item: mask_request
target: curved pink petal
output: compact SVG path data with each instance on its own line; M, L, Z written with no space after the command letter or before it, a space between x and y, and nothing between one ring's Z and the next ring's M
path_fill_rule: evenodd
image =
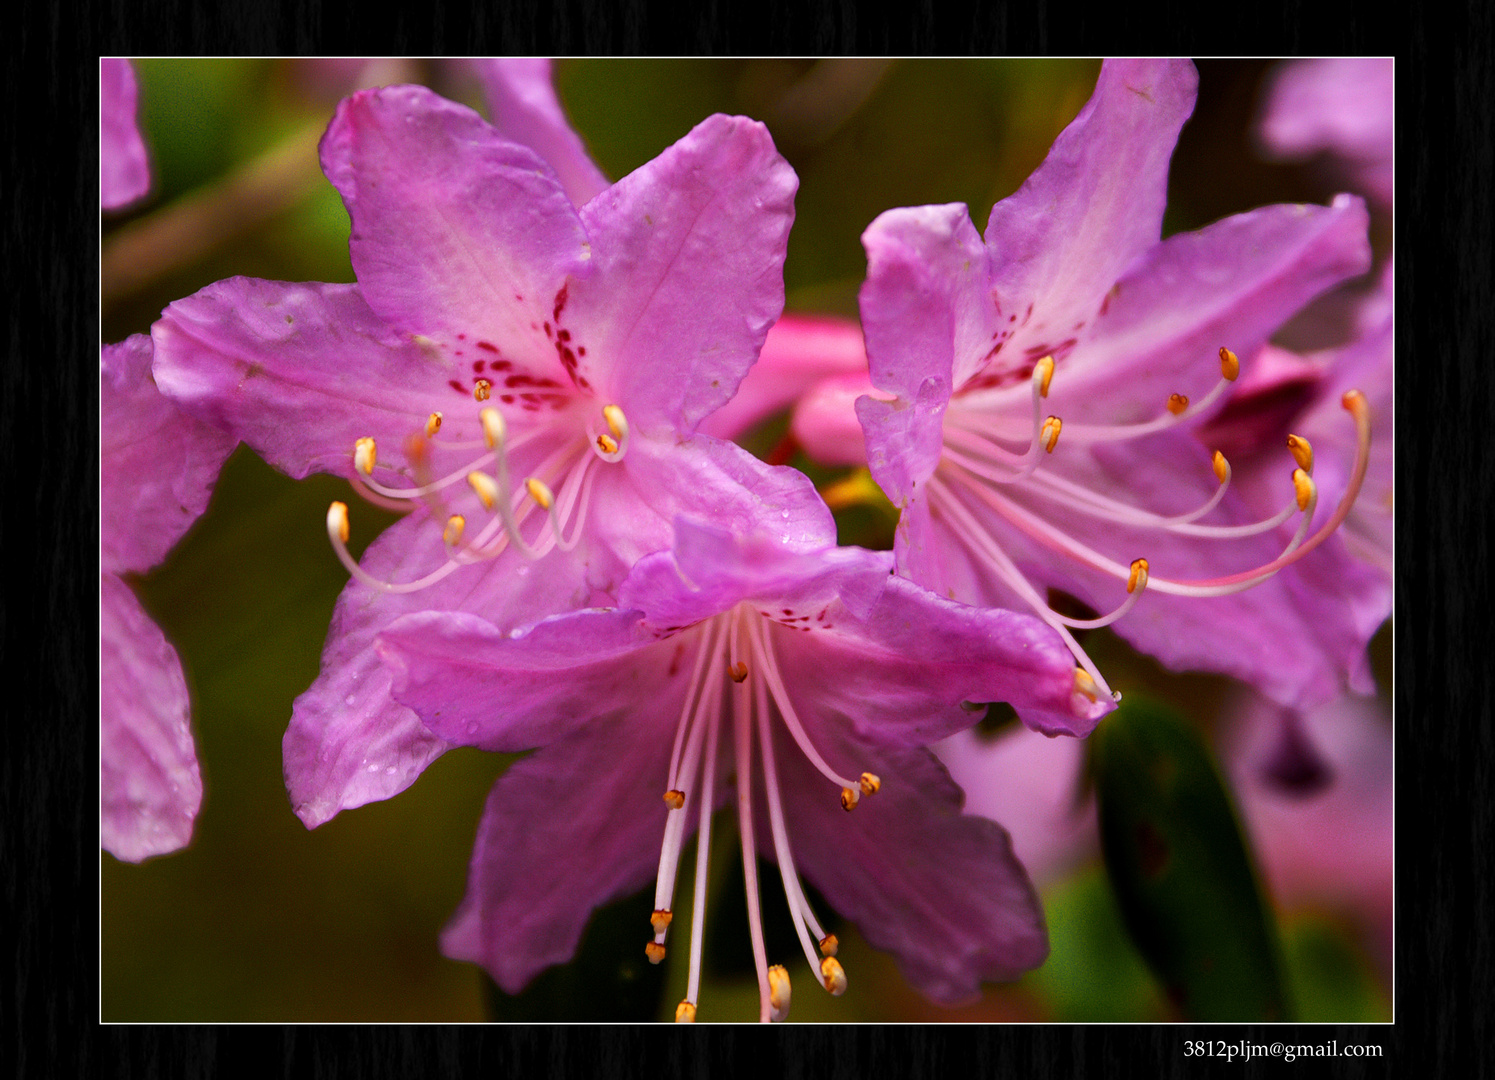
M146 148L137 123L137 83L129 61L115 58L100 58L100 206L105 209L118 209L144 196L150 185L150 171Z
M158 391L151 377L152 344L149 338L136 334L120 344L101 347L100 444L100 563L107 572L145 571L159 562L206 508L219 471L235 445L234 437L185 413Z
M674 145L588 203L580 212L592 245L592 274L571 284L567 306L555 313L577 347L577 375L597 386L599 394L623 406L633 425L645 431L692 432L701 420L731 399L783 308L783 266L798 180L761 123L717 114L703 121Z
M984 237L992 252L992 297L1001 321L1000 356L991 358L993 369L1012 369L1051 354L1061 361L1099 312L1108 290L1131 262L1159 240L1166 197L1169 162L1182 125L1193 110L1198 77L1191 62L1180 60L1108 60L1103 66L1094 94L1073 122L1059 135L1046 159L1017 192L994 206Z
M732 399L703 420L698 431L721 438L733 438L765 419L792 406L824 381L844 376L866 383L866 354L860 326L854 321L825 316L785 314L768 332L758 359ZM862 434L850 402L846 402L845 417L859 450Z
M671 661L676 646L658 641L658 634L644 627L638 611L593 609L556 616L507 634L482 618L461 612L428 611L403 617L385 628L379 636L380 653L393 673L394 699L415 710L427 728L448 741L495 751L527 750L564 737L595 718L634 718L639 725L656 718L670 730L678 716L690 665ZM635 654L652 645L648 656Z
M669 726L649 728L646 717L623 716L594 723L516 763L496 781L485 807L471 861L466 896L441 938L445 955L482 965L504 991L517 994L542 968L571 959L594 908L644 887L657 869L667 809L660 797L665 790L672 734ZM639 952L650 931L640 927Z
M567 120L552 83L551 61L545 58L505 57L466 60L481 83L493 125L504 137L533 149L552 167L573 204L579 208L610 185L590 157L582 141Z
M974 998L983 980L1010 980L1042 963L1049 950L1041 905L1025 872L1013 853L1007 833L993 821L961 813L962 794L930 752L861 742L838 728L815 728L811 733L830 764L838 769L872 771L882 779L881 789L846 814L834 789L780 728L774 738L780 785L795 863L835 911L855 923L870 945L894 954L907 981L937 1001L953 1004ZM767 820L762 819L757 833L768 836Z
M1391 58L1346 57L1282 62L1266 83L1259 136L1273 156L1296 161L1324 151L1341 159L1359 189L1385 208L1393 202L1394 62Z
M559 609L587 605L592 595L585 584L586 568L580 556L553 552L539 568L512 552L495 560L466 567L423 590L409 593L381 592L354 579L344 589L335 608L317 679L297 700L283 741L284 773L293 809L310 829L322 824L341 811L391 797L406 789L450 744L424 727L414 712L391 696L392 676L377 651L378 634L402 616L431 609L472 612L506 629L534 621ZM381 581L414 582L446 561L438 525L419 512L393 525L369 546L360 565Z
M588 273L588 238L571 202L548 167L532 150L506 140L472 110L441 98L422 86L403 86L358 92L342 102L320 145L324 172L343 196L353 222L350 254L365 300L393 329L429 338L428 347L452 363L460 348L474 358L484 342L495 356L534 377L568 382L555 345L545 328L557 317L568 279Z
M1051 400L1054 411L1063 418L1113 424L1154 419L1173 392L1200 398L1220 380L1218 349L1227 345L1245 361L1294 313L1331 286L1364 271L1369 264L1368 219L1362 200L1340 195L1331 207L1276 205L1233 216L1199 230L1170 237L1138 260L1112 290L1108 306L1054 376Z
M180 849L189 843L202 797L202 787L190 724L188 694L178 655L123 581L109 572L100 577L100 832L102 846L121 860L134 862Z
M795 404L790 427L796 441L811 459L826 465L864 465L867 460L865 437L856 409L856 401L863 396L874 396L876 392L867 372L827 378L811 387Z

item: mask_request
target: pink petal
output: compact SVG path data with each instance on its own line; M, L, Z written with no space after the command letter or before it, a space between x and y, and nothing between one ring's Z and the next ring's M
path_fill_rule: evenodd
M881 777L881 789L847 814L840 805L838 791L818 773L782 729L773 738L790 839L797 865L836 912L853 921L871 946L894 954L907 981L937 1001L952 1004L975 998L984 980L1010 980L1042 963L1049 950L1041 906L1003 828L987 819L959 813L963 795L929 751L863 744L838 728L815 729L817 747L832 766L855 775L866 769ZM759 835L768 836L767 822L760 813Z
M129 61L115 58L100 58L100 206L105 209L116 209L138 200L149 190L150 171L146 148L137 123L137 83Z
M800 447L815 461L828 465L864 465L867 460L865 437L856 409L856 401L863 396L881 396L872 385L868 374L864 372L828 378L812 386L795 405L790 428Z
M715 115L705 120L678 142L581 209L592 246L592 274L572 284L563 320L574 344L588 349L578 368L603 397L622 405L633 425L645 431L693 431L699 422L730 399L754 360L783 306L783 265L798 180L761 124L743 118Z
M795 403L821 381L843 375L866 383L866 355L860 327L853 321L835 318L785 314L769 331L757 361L730 401L704 420L699 431L721 438L733 438ZM843 417L859 449L862 435L849 400Z
M1059 135L1044 162L1015 194L995 204L984 235L992 253L992 296L1002 323L1001 354L991 362L994 369L1012 369L1052 353L1060 361L1099 311L1107 292L1132 260L1158 242L1166 199L1169 161L1181 128L1193 109L1198 76L1191 62L1176 60L1113 60L1105 62L1094 94L1076 119Z
M189 843L203 793L190 724L188 694L178 655L123 582L111 573L102 573L100 580L100 832L102 846L121 860L135 862L180 849Z
M470 359L485 359L481 344L528 375L570 384L545 327L554 322L569 278L587 274L587 238L572 204L550 170L532 150L504 139L472 110L441 98L423 87L405 86L358 92L342 103L320 146L324 171L345 199L353 222L350 253L362 292L372 309L398 331L423 335L446 362L454 363L459 351Z
M608 181L591 159L580 137L570 126L554 89L549 58L504 57L467 60L480 82L495 129L508 140L530 147L553 168L572 203L579 208L609 186Z
M110 572L145 571L159 562L206 508L221 466L235 446L235 439L214 426L188 416L158 391L151 377L151 339L136 334L120 344L101 347L100 443L100 565Z

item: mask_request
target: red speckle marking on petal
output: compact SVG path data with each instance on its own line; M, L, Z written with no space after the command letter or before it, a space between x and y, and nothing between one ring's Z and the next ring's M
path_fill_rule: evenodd
M466 338L465 333L457 333L457 340L465 340Z
M571 340L571 335L569 331L564 329L559 329L557 337L560 342L567 342Z
M484 371L486 362L480 359L473 362L473 371L476 373L480 373Z
M576 355L580 357L585 357L586 351L585 347L581 347L579 346L576 350Z
M544 332L548 338L553 337L553 329L550 322L546 322L544 325Z
M784 615L789 616L793 614L793 609L785 608L781 610Z
M498 348L488 341L477 341L477 347L491 353L497 353L499 352Z
M516 301L523 301L523 296L516 293L515 296Z
M553 318L559 324L561 314L565 307L568 300L568 294L569 284L565 284L558 292L555 298L553 310Z
M467 388L456 379L449 380L449 385L460 394L465 396L468 392Z
M501 403L509 404L513 404L515 400L514 394L505 394L500 396Z

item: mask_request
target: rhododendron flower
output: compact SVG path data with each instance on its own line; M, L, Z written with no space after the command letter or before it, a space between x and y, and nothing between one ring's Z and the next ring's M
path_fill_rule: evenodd
M1262 145L1271 155L1288 160L1301 160L1325 153L1339 181L1367 194L1374 204L1390 208L1393 196L1394 61L1390 58L1355 57L1288 61L1276 68L1264 90L1259 135Z
M225 424L274 465L298 478L316 470L346 475L372 498L416 510L375 541L359 566L347 553L348 512L335 503L328 520L330 539L354 576L337 605L319 679L297 702L285 742L286 777L295 809L308 825L404 789L449 744L388 696L389 677L373 650L375 634L401 613L429 609L470 611L503 628L610 599L638 557L669 546L673 517L682 510L743 529L769 515L790 547L818 538L825 509L801 474L763 464L731 444L692 432L731 396L783 306L782 266L797 180L759 123L720 115L710 117L656 159L577 208L550 167L530 150L503 138L477 114L417 86L359 92L342 103L321 144L323 167L350 209L356 285L296 284L231 278L169 307L155 329L158 383L186 405Z
M235 442L229 436L185 415L158 393L150 378L151 339L141 335L101 348L100 440L100 830L102 846L121 860L137 861L187 845L203 794L190 723L188 693L179 657L119 575L143 572L158 564L206 507L216 476Z
M115 209L136 201L147 192L150 184L150 172L145 145L137 124L137 86L133 70L127 59L101 58L100 63L100 206L105 209Z
M1320 500L1306 446L1282 451L1279 493L1272 513L1253 515L1231 490L1229 460L1200 448L1188 428L1222 401L1240 370L1284 320L1325 289L1365 269L1369 254L1364 206L1346 195L1329 207L1269 206L1160 242L1169 155L1193 103L1197 75L1188 62L1128 61L1106 63L1093 97L1020 191L995 206L983 241L960 204L902 209L882 214L864 234L870 269L860 297L872 382L881 396L857 400L871 473L902 512L896 543L900 571L936 591L975 604L1032 609L1063 634L1101 697L1112 691L1068 629L1116 624L1117 633L1176 668L1210 668L1249 680L1281 703L1308 704L1337 694L1374 629L1347 613L1342 588L1358 567L1326 541L1349 510L1365 468L1369 414L1362 394L1345 397L1344 429L1356 433L1357 451L1341 501L1315 520ZM1107 615L1075 619L1050 609L1046 589L1061 589Z
M558 615L512 633L468 612L425 612L399 619L379 637L395 675L395 696L444 739L500 752L540 747L496 781L479 831L467 896L442 941L448 955L482 964L505 991L517 992L543 967L570 958L593 908L657 879L649 958L662 960L673 921L675 877L682 845L693 829L700 831L691 929L689 988L676 1019L693 1020L698 1002L711 813L734 787L763 1020L782 1019L790 1004L787 968L767 964L756 879L758 850L776 861L802 948L817 981L836 994L847 985L834 942L807 902L799 872L875 946L894 952L911 983L941 1002L970 997L983 979L1010 978L1040 963L1048 951L1041 910L1002 829L990 821L960 814L961 794L924 746L974 722L969 701L1009 700L1028 722L1083 735L1110 706L1074 693L1073 662L1057 636L1032 616L955 605L891 574L891 555L848 548L788 550L776 534L749 534L680 520L674 548L641 559L621 588L617 606Z

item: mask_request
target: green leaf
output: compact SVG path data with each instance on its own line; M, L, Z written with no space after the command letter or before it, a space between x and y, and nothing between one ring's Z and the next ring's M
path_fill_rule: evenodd
M1232 805L1215 766L1195 731L1162 705L1130 699L1090 737L1103 857L1127 930L1183 1018L1198 1021L1278 1021L1292 1019L1282 974L1278 939Z

